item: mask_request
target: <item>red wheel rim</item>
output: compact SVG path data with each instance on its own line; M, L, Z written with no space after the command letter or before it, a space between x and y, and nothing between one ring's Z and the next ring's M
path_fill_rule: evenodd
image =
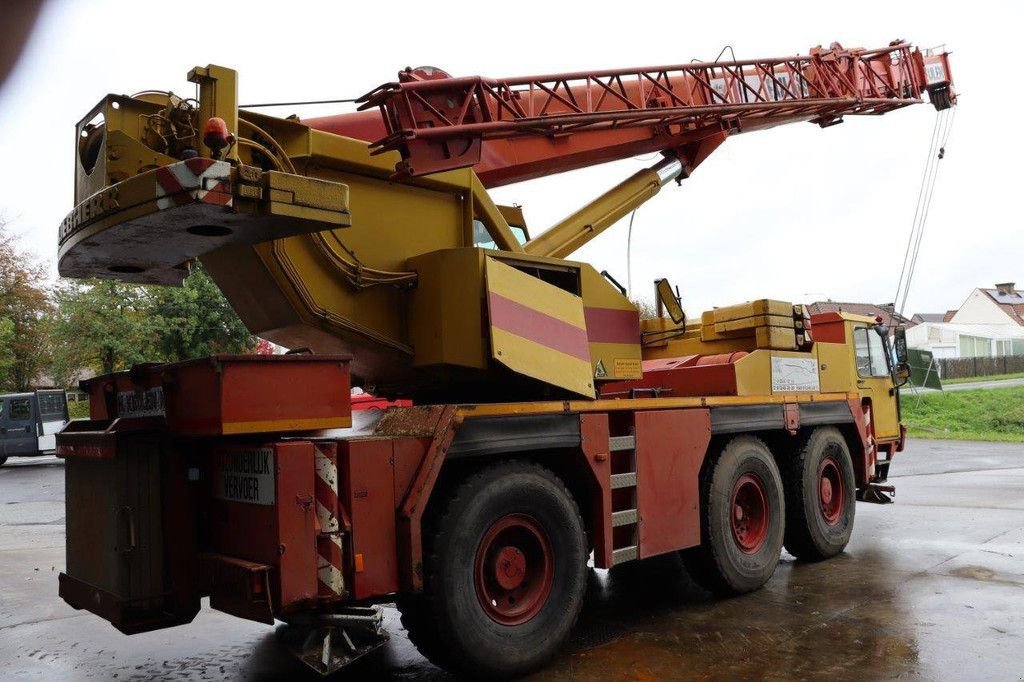
M819 508L826 523L831 526L837 525L841 518L845 502L845 493L840 470L838 464L832 456L826 456L820 464L818 474L818 488Z
M731 498L731 523L734 540L741 551L748 554L754 554L762 548L767 538L770 516L766 492L759 478L749 473L741 476L734 485Z
M527 622L541 610L551 591L554 573L551 546L546 534L534 518L521 514L509 514L495 521L485 533L477 548L474 567L474 579L477 596L486 614L495 622L505 625L517 625Z

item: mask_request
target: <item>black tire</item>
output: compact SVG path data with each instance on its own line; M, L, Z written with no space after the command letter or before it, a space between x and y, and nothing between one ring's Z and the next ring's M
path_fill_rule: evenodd
M4 457L0 457L0 466L3 466L6 462L8 458L6 456Z
M685 567L697 583L706 589L722 595L742 594L758 589L771 577L779 561L784 535L785 504L782 481L772 454L762 441L752 436L740 436L730 440L718 454L703 467L701 478L701 545L681 552ZM746 521L735 513L736 507L745 508L756 505L736 505L737 501L748 502L752 497L761 514L748 514Z
M578 618L586 587L586 535L577 505L560 479L547 469L533 463L510 461L492 465L463 481L443 502L432 523L424 529L424 594L399 601L403 624L420 652L438 666L468 677L491 679L517 677L538 669L557 652ZM517 551L524 562L506 575L498 572L509 569L508 556L518 562Z
M793 556L806 561L818 561L836 556L844 550L852 534L856 510L854 473L848 445L841 433L833 426L814 429L785 464L783 477L786 493L786 520L785 547ZM827 485L822 485L823 479L828 481Z

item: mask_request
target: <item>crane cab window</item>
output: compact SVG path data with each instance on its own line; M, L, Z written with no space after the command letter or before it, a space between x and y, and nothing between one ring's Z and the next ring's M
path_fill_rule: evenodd
M481 220L474 220L474 246L481 248L494 250L498 249L496 243ZM527 234L525 228L521 226L510 224L509 227L516 239L520 245L524 244L527 240Z
M880 335L872 329L865 327L859 327L854 330L855 352L857 369L859 377L885 377L890 375L889 366L887 361L885 345Z

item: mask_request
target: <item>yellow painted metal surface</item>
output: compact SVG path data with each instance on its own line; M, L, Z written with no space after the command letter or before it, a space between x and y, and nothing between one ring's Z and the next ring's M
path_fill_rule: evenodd
M238 78L232 70L212 65L193 69L188 78L199 87L196 104L156 90L134 97L108 96L80 123L76 173L76 208L61 231L61 273L76 276L112 274L137 283L181 281L184 263L198 256L251 332L288 347L351 355L354 380L391 394L411 393L416 387L469 385L499 397L535 384L536 394L578 396L591 402L524 403L507 411L645 409L645 401L593 401L597 382L641 378L641 360L745 351L751 354L737 363L738 403L774 401L781 391L772 360L792 359L797 370L817 361L822 395L783 391L786 400L838 399L867 385L858 382L850 345L808 351L801 309L783 301L760 300L710 311L681 331L665 320L639 321L634 305L591 266L562 259L655 194L684 169L671 157L617 185L523 246L510 225L526 225L520 208L497 206L469 168L394 182L395 153L372 155L366 142L312 129L300 122L237 109ZM194 198L219 187L227 198L223 204L171 209L154 219L160 200L152 174L180 167L181 158L212 156L202 139L203 126L213 116L222 118L237 142L226 150L226 160L198 180ZM712 404L694 399L657 399L650 408ZM133 253L152 266L129 269L112 259ZM498 250L477 249L481 225L489 240ZM221 229L219 238L188 231L196 227ZM868 389L879 406L885 400L880 387Z
M526 244L526 252L535 255L565 258L600 234L624 216L657 194L664 183L663 179L654 169L644 169L636 173L595 199Z
M467 419L484 417L532 414L605 412L623 410L679 409L684 408L794 403L844 402L857 394L835 393L793 393L784 395L727 396L690 398L646 398L581 401L577 400L482 404L460 406L459 415Z
M570 293L490 257L485 257L485 274L489 329L492 359L518 373L587 397L593 397L594 391L582 298Z
M335 418L316 418L281 420L272 420L225 422L222 427L224 435L233 435L293 431L303 431L342 428L349 428L352 424L352 417L339 417Z

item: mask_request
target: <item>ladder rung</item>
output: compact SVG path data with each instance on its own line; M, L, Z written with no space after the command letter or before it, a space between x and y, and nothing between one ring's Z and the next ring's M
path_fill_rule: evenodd
M612 565L616 565L628 561L634 560L638 558L638 548L636 545L613 550Z
M631 435L627 436L617 436L609 438L609 451L622 451L635 449L635 437Z
M630 472L628 473L612 474L610 478L611 480L611 489L617 489L631 487L635 487L637 483L636 474L635 472Z
M637 523L637 509L630 509L614 512L612 514L612 523L613 527L616 527L633 524Z

